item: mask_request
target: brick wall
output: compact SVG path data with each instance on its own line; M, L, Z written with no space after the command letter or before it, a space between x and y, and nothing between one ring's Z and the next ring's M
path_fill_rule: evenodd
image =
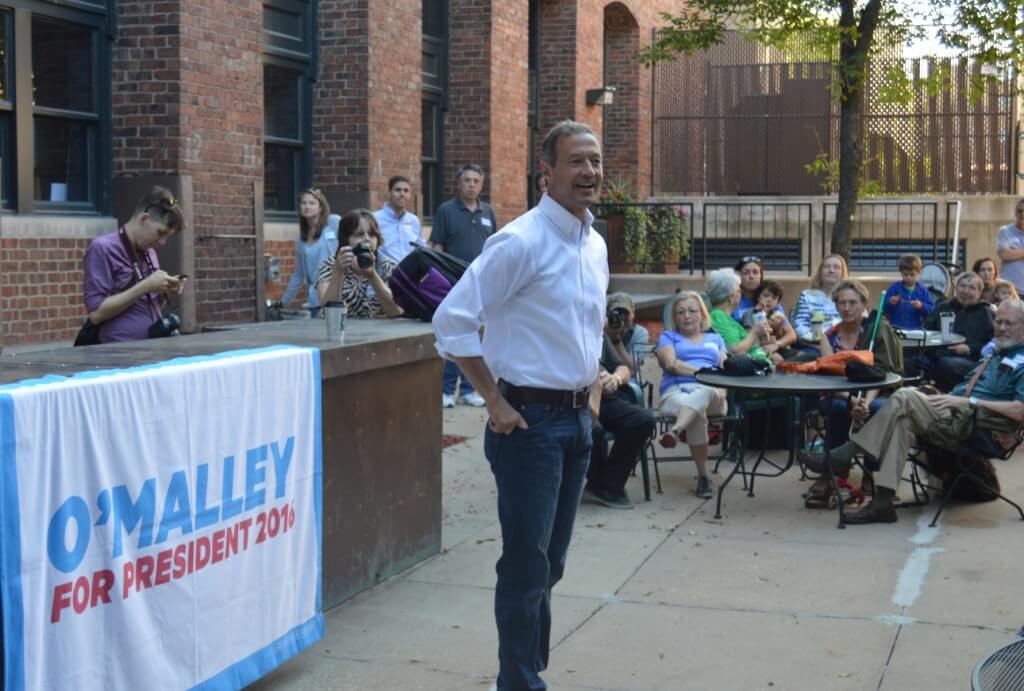
M198 322L202 324L247 322L256 319L254 246L253 241L202 237L229 234L254 235L253 184L262 181L263 152L262 31L262 3L258 0L234 0L230 2L182 2L180 15L181 121L188 128L179 163L181 173L193 175L193 214L196 231L195 260Z
M0 310L3 314L1 343L6 346L73 339L84 319L84 308L82 302L82 259L89 239L41 238L5 238L0 245Z
M606 174L612 180L627 180L636 185L638 168L638 120L639 78L640 66L635 57L640 46L638 24L623 5L614 3L606 8L604 14L605 68L605 84L617 87L613 105L604 107L604 150Z

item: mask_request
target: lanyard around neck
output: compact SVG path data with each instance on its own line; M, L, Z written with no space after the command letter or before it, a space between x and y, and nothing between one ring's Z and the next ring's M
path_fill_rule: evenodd
M131 241L128 237L123 225L118 230L119 237L128 255L132 262L133 271L137 282L142 282L146 277L155 271L154 267L147 251L143 254L146 267L148 270L148 274L143 273L142 265ZM162 312L156 300L151 292L147 292L146 295L157 319L161 318Z

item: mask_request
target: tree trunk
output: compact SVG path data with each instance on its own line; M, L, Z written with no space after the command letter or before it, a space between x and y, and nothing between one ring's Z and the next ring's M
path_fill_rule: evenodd
M850 256L852 223L859 198L860 178L864 149L862 137L861 121L864 102L863 88L855 88L848 91L840 105L840 120L839 143L840 147L838 201L831 241L831 252L842 255L849 263Z

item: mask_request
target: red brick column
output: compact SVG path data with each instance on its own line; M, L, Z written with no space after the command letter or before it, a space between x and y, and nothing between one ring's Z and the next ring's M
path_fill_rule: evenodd
M445 119L445 193L448 198L454 194L454 173L461 165L472 162L482 165L486 175L484 195L494 207L500 227L526 209L528 124L527 114L528 0L452 0L449 7L450 25L450 90L449 109Z
M194 286L199 324L252 321L255 317L255 266L253 241L215 237L225 235L254 235L253 184L262 180L263 155L262 150L262 3L258 0L204 3L169 0L158 2L123 0L118 5L121 34L113 54L113 122L115 175L146 174L191 175L193 179L193 214L196 237Z
M320 75L314 90L313 135L315 182L327 191L335 212L343 213L359 203L378 209L386 200L386 181L393 175L405 175L413 181L414 193L418 200L421 151L421 2L412 0L398 0L389 3L347 2L340 0L323 0L320 4Z

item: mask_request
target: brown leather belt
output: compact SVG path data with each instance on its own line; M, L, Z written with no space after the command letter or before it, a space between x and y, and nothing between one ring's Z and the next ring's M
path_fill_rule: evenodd
M568 409L575 409L587 406L589 401L589 388L583 388L575 390L560 390L523 386L516 386L504 381L499 380L499 389L506 400L512 403L540 403Z

